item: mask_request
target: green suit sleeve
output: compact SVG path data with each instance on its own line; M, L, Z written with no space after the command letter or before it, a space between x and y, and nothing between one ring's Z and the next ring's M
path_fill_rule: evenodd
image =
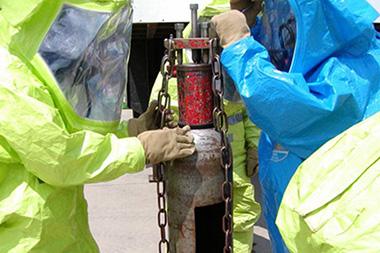
M17 160L24 165L27 170L48 184L63 187L110 180L114 179L126 173L138 172L144 168L145 158L143 147L137 138L118 138L113 134L102 135L91 131L78 131L71 134L67 131L59 110L45 102L39 97L34 96L24 90L5 83L0 82L0 134L13 152Z
M245 130L245 134L246 146L247 149L251 148L258 149L258 144L261 130L260 132L260 130L257 126L252 123L248 116L246 112L246 110L244 107L243 112L243 118Z

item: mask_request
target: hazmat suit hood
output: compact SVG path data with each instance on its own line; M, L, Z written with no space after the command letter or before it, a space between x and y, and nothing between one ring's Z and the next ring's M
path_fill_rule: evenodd
M289 71L306 74L314 67L327 58L347 47L354 46L350 53L358 55L367 51L370 47L375 33L371 26L373 21L378 15L366 2L360 1L356 1L352 4L348 4L343 1L309 1L287 0L266 0L265 2L262 20L259 25L259 35L256 39L265 46L269 53L273 64L280 70ZM292 56L297 54L297 58Z
M375 38L375 32L372 25L373 21L380 15L365 1L340 1L336 0L322 1L311 1L289 0L290 5L297 21L297 36L294 56L295 54L290 71L305 74L327 58L340 53L340 51L346 48L352 47L349 53L355 55L359 55L368 51L374 42Z
M132 8L129 1L87 1L79 0L57 1L38 0L26 1L12 1L0 0L1 10L2 35L1 44L5 45L11 53L29 62L33 66L52 92L56 103L63 109L64 117L73 129L87 128L101 132L106 132L119 125L121 106L124 96L127 77L127 65L129 57L132 23Z

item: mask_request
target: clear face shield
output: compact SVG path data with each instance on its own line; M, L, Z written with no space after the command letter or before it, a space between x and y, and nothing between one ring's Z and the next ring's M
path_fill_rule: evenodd
M65 4L49 30L39 50L40 54L47 64L54 75L63 93L77 114L83 117L100 121L114 121L120 119L121 110L127 79L127 66L130 50L130 45L132 26L132 9L129 4L114 13L99 12L87 10Z
M288 0L265 0L264 10L263 11L262 24L260 30L258 41L266 47L269 53L272 62L276 67L278 69L282 71L288 71L290 68L294 52L296 40L296 22L295 17Z

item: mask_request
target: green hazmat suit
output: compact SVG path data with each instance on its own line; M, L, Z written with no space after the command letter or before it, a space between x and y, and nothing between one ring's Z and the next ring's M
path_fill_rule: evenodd
M54 0L0 0L0 227L0 252L19 253L54 253L63 252L93 253L99 251L89 229L87 214L87 206L83 193L83 184L112 180L124 174L143 170L145 163L144 149L137 138L127 138L126 124L114 117L110 120L95 120L96 113L92 114L85 110L90 118L79 114L81 108L77 107L68 90L63 90L64 86L58 83L47 63L39 52L42 43L54 21L60 14L64 5L75 7L66 9L68 15L75 14L77 9L99 13L114 13L124 8L127 17L132 13L129 1L70 0L66 1ZM92 20L79 25L85 28ZM100 106L94 99L91 106ZM103 104L111 104L116 101L107 101Z
M380 222L378 197L380 188L380 112L352 127L325 144L304 162L300 166L292 178L286 190L277 216L276 223L290 252L297 253L320 253L361 252L366 253L379 252L380 246Z
M254 187L251 182L251 178L246 175L246 162L248 149L253 149L257 150L258 142L260 131L249 119L247 115L242 101L229 101L225 98L224 102L226 112L229 118L229 137L232 146L234 166L233 171L234 188L233 189L233 222L234 226L233 239L234 253L251 253L253 242L253 228L260 215L261 211L260 205L254 200ZM200 20L209 20L214 16L226 11L230 10L229 1L223 0L216 0L208 4L204 9L200 11ZM172 108L178 115L178 103L177 82L175 78L169 80L168 88L171 99ZM162 77L160 73L157 77L151 93L151 100L157 99L158 93L161 87L162 81ZM184 37L188 37L190 33L191 27L187 26L184 31ZM186 54L184 58L186 60Z

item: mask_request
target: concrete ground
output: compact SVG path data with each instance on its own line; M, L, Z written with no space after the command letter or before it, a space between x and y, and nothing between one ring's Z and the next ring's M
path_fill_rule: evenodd
M157 210L156 189L154 184L148 182L148 175L151 174L151 169L147 169L138 174L126 175L112 182L88 185L84 188L89 207L89 211L90 227L102 253L153 253L158 252L157 245L159 238L159 231L156 220L157 216ZM269 238L262 218L255 228L255 253L270 253L269 246Z

